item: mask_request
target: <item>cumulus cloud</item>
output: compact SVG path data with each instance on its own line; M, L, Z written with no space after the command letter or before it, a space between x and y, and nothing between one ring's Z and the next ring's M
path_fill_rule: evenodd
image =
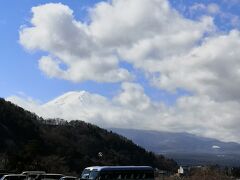
M20 42L27 50L41 50L49 53L49 56L42 57L39 61L39 68L50 77L55 77L73 81L76 82L87 80L92 80L100 82L115 82L129 80L132 78L129 72L125 69L118 67L119 60L115 56L109 53L105 52L104 48L99 49L97 44L89 33L87 25L74 19L73 12L69 7L62 4L55 4L51 3L49 4L43 5L32 8L33 16L31 20L32 27L25 27L20 30ZM64 64L67 69L61 68L60 64Z
M161 74L154 77L153 82L157 87L171 90L175 90L177 88L183 88L193 92L196 94L207 95L217 100L239 100L240 96L239 92L240 90L238 85L240 82L240 64L239 60L240 54L239 50L240 44L240 32L237 30L232 30L229 34L212 37L207 39L199 46L193 49L187 53L182 56L178 56L171 59L160 62L159 65L152 68L156 72L161 72Z
M154 63L160 61L166 57L170 57L174 55L178 55L186 52L198 43L203 37L207 33L214 31L215 26L211 17L207 16L201 18L197 21L190 20L185 18L172 8L171 8L167 0L154 0L150 1L144 0L133 0L129 1L125 0L115 0L110 4L106 2L98 4L95 8L90 11L92 21L89 27L94 37L105 47L115 48L121 58L131 63L136 67L147 71L150 69L146 65L150 63Z
M206 96L198 96L182 97L178 99L175 106L168 107L162 103L150 101L150 99L145 93L143 89L139 84L131 83L123 83L121 90L116 96L111 99L105 97L98 94L94 94L84 91L69 92L44 104L40 104L31 100L17 96L13 96L6 99L17 104L46 118L63 118L68 120L79 119L96 124L102 127L114 127L148 129L177 132L181 132L183 131L196 134L202 136L215 138L226 141L233 141L240 142L240 131L239 133L240 123L238 119L240 115L239 109L240 105L238 102L231 101L227 102L217 102Z
M133 107L137 109L142 110L149 108L151 105L151 101L149 97L144 94L144 90L141 86L136 84L125 83L123 84L122 85L122 93L118 95L118 96L114 98L114 101L118 103L127 108L128 107Z
M64 78L65 76L65 71L64 71L59 67L60 61L59 61L48 56L43 56L39 61L39 68L44 72L50 77L60 77Z

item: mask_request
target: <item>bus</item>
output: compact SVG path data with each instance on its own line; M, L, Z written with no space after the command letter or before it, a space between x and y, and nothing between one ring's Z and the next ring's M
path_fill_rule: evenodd
M83 180L154 180L154 170L152 167L148 166L96 166L92 167L88 167L84 169L81 175L80 179Z

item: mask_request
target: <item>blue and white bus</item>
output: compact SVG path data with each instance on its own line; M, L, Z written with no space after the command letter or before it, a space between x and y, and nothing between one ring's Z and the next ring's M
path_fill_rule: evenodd
M154 180L154 171L152 167L148 166L95 166L93 167L88 167L84 169L81 175L81 180Z

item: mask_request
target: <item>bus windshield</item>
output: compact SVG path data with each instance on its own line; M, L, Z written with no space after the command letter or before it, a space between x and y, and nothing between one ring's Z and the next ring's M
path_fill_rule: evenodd
M81 177L81 179L91 179L92 180L97 178L95 177L97 177L99 172L95 170L93 170L85 169L82 174Z

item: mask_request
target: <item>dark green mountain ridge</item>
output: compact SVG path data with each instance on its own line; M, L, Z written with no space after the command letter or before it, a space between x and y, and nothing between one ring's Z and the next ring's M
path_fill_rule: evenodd
M79 175L85 166L106 165L149 165L155 168L163 169L173 171L176 169L177 165L175 161L167 159L160 155L149 152L135 144L130 140L124 137L91 124L76 120L69 122L59 119L50 119L46 120L13 104L2 99L0 99L0 170L20 172L24 170L44 170L48 172L71 174ZM99 156L100 151L103 155Z

